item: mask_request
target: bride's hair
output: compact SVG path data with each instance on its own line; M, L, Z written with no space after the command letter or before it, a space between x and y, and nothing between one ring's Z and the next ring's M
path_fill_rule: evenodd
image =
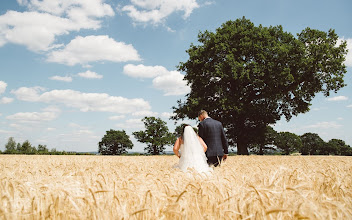
M183 141L184 136L183 138L185 129L187 126L191 126L188 124L182 124L182 131L181 138Z

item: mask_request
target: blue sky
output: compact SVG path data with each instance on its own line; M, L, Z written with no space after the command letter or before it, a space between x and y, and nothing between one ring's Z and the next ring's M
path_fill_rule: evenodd
M218 0L128 0L10 0L1 2L0 13L0 150L4 150L4 146L9 137L14 137L17 142L28 140L34 145L45 144L51 149L70 151L96 151L100 140L108 129L126 130L135 146L132 151L143 151L144 145L136 141L130 133L144 129L141 119L145 116L157 116L168 122L169 129L173 131L175 127L174 123L168 119L172 113L171 108L188 93L189 89L183 80L184 73L178 72L176 67L180 62L188 59L186 51L192 43L197 43L197 34L201 31L213 31L224 22L245 16L257 25L271 26L282 25L285 31L295 34L308 27L326 31L333 27L341 39L347 40L350 51L346 59L347 71L345 79L348 86L327 98L319 93L313 101L310 112L294 118L289 122L282 120L275 125L276 131L288 131L301 135L307 132L317 133L326 141L337 137L352 146L352 77L352 27L350 26L352 2L348 0L327 1L307 0L303 1L271 0L232 1ZM198 123L194 120L188 122L194 125Z

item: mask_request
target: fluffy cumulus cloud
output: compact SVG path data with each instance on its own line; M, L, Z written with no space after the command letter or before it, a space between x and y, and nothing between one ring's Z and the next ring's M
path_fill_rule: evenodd
M90 71L88 70L89 71L78 73L77 75L83 78L92 79L102 79L103 77L103 75L100 75L95 72Z
M90 62L103 61L119 62L134 61L139 61L140 59L139 55L137 51L132 45L122 42L118 42L111 38L105 35L98 36L88 36L84 37L78 36L62 49L52 51L49 55L47 60L50 62L60 63L72 66L78 64L86 65Z
M333 97L327 98L328 101L343 101L348 100L348 97L344 96L337 96Z
M133 116L137 116L148 117L153 117L151 116L156 117L160 114L159 113L150 111L140 111L132 113Z
M59 76L53 76L48 79L59 81L70 82L72 82L72 77L68 76L63 76L65 77Z
M12 102L13 102L14 99L13 98L3 97L0 99L0 104L8 104Z
M128 64L124 66L123 73L132 77L139 78L153 78L153 87L159 90L163 91L165 96L178 95L182 95L186 94L190 92L190 88L184 79L184 75L177 71L168 71L165 67L159 66L146 66L141 64L139 65Z
M4 93L6 89L7 85L8 84L3 81L0 81L0 94Z
M47 121L51 121L57 118L61 112L61 110L54 106L50 106L41 110L43 111L41 112L21 112L11 115L7 116L6 119L15 121L18 123L38 123Z
M184 75L177 71L172 71L168 74L159 76L154 79L153 80L153 84L154 88L158 89L163 91L165 96L178 95L182 95L186 94L190 92L190 88L191 87L187 86L185 79L184 81Z
M67 34L72 31L78 31L81 29L98 29L101 25L101 18L107 16L113 16L114 12L111 6L105 3L101 0L74 0L70 1L64 0L45 0L41 1L35 0L18 0L19 4L28 8L28 10L23 12L11 11L11 10L0 16L0 46L1 46L7 43L11 43L23 45L33 51L46 51L62 45L54 44L57 36Z
M83 112L93 111L100 112L111 112L123 114L145 110L149 110L151 108L148 102L142 99L128 99L123 97L115 96L111 96L105 93L83 93L79 91L71 90L54 90L46 92L43 92L43 89L39 87L34 87L30 88L26 87L22 87L11 92L20 100L32 102L40 102L47 103L62 104L68 107L76 108Z
M165 75L169 73L169 72L165 67L161 66L146 66L142 64L138 65L128 64L126 65L125 65L123 69L123 73L129 76L137 78L152 78L156 77L160 75Z
M139 23L150 23L156 25L164 22L168 16L175 12L183 12L183 19L189 17L193 10L199 7L199 6L196 0L176 0L178 1L172 0L131 0L131 4L126 6L122 7L122 11L127 13L128 16L132 18L134 22Z
M127 120L123 123L116 124L116 127L124 129L139 129L144 127L144 124L141 119L129 119Z

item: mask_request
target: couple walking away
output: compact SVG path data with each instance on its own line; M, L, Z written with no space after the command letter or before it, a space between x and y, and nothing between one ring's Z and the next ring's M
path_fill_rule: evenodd
M212 170L211 166L217 166L227 159L228 151L228 144L222 124L218 121L210 118L205 110L201 110L198 114L198 118L200 122L198 128L198 136L195 132L193 128L189 125L184 125L182 135L176 141L173 150L175 154L180 158L179 163L175 166L186 172L188 168L192 168L199 172L206 172Z

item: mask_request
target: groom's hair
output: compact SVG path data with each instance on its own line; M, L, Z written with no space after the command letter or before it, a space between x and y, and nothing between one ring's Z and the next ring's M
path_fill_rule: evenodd
M204 110L200 110L198 113L198 117L204 114L206 114L208 113Z

